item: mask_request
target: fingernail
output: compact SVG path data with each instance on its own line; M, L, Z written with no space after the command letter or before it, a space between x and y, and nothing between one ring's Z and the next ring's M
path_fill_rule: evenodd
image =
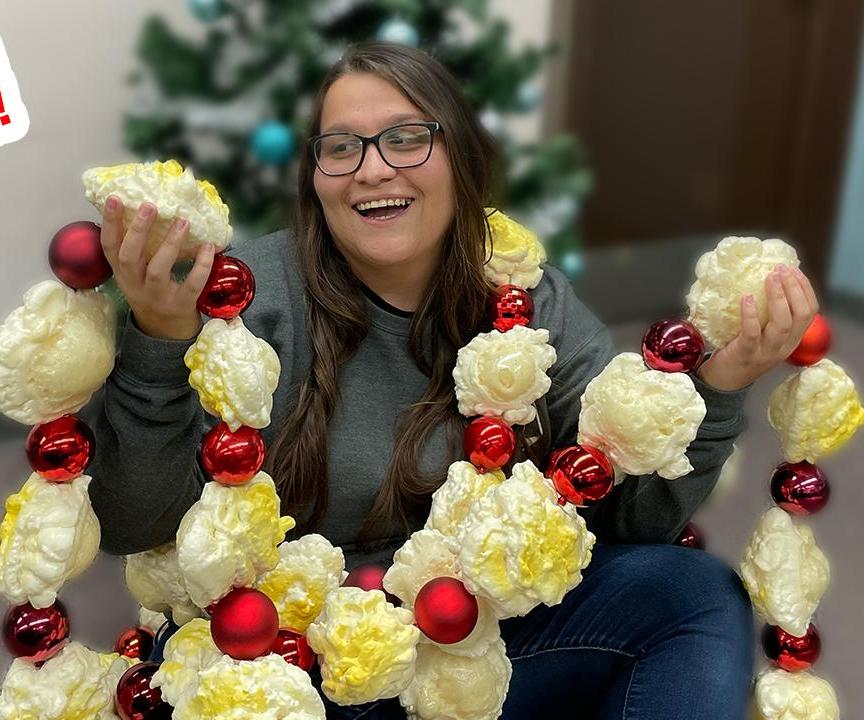
M181 232L185 230L188 225L188 221L184 218L178 218L176 222L177 222L177 229Z
M108 213L111 214L116 210L116 202L113 196L109 196L106 200L105 206Z
M140 210L140 213L143 218L147 219L151 217L154 209L152 205L148 204L143 204Z

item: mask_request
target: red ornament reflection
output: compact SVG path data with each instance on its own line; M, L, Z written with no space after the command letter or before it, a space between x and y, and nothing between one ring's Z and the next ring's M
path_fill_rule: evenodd
M114 651L126 657L134 659L146 660L151 656L155 641L155 635L153 631L148 628L140 626L136 626L127 629L120 634L114 644Z
M770 485L772 498L777 505L791 514L806 515L816 513L826 505L830 497L830 487L827 477L821 469L810 463L803 461L796 463L782 463L773 472Z
M515 433L510 425L500 418L483 416L474 419L466 426L463 438L463 445L464 451L469 460L479 471L484 473L504 466L511 460L516 446Z
M766 625L762 633L762 644L765 654L775 665L789 672L796 672L806 670L812 666L818 659L821 653L821 639L815 626L810 624L805 635L800 637L792 635L778 626Z
M31 468L45 479L55 482L62 482L74 479L83 473L92 460L95 450L95 437L88 425L74 415L66 415L57 419L34 426L27 437L25 448Z
M203 467L213 480L226 485L238 485L246 483L258 473L264 462L266 450L262 434L257 429L242 425L236 432L232 432L226 423L220 422L203 437L201 448L201 459Z
M665 372L691 372L701 364L705 353L705 343L699 331L690 323L681 319L661 320L652 325L643 337L642 346L643 359L649 367Z
M416 597L414 605L415 624L425 635L435 642L443 644L452 644L465 639L473 630L477 622L479 611L477 600L458 579L450 577L440 577L429 581L421 588Z
M278 654L290 664L297 666L308 673L316 663L316 655L309 645L304 634L289 628L279 628L276 639L271 647L271 652Z
M675 544L685 547L704 550L706 546L704 535L700 528L692 522L688 522L675 540Z
M830 350L832 335L830 324L821 314L816 314L813 320L805 332L800 343L787 359L790 364L798 366L807 366L815 364L825 357Z
M271 599L261 591L251 588L235 588L211 606L211 634L215 644L224 653L238 660L251 660L268 653L278 633L278 613Z
M212 269L204 288L199 296L197 304L199 311L213 318L218 318L227 320L239 316L247 308L254 298L255 290L255 279L251 270L242 260L220 253L214 256Z
M357 566L350 571L342 585L345 587L358 587L364 590L380 590L385 593L387 601L396 606L401 606L401 602L399 598L386 591L383 585L383 579L386 572L386 568L380 565L370 563Z
M44 608L35 608L28 602L8 608L4 617L3 632L4 643L11 655L37 663L41 663L57 654L67 642L69 635L69 625L68 614L64 605L58 599L51 606Z
M505 332L518 325L527 327L533 318L535 310L533 299L527 291L515 285L505 284L496 288L491 298L489 311L490 319L493 328L501 332Z
M173 707L163 700L160 688L150 686L152 678L159 667L159 663L146 661L130 667L119 680L115 698L115 710L122 720L170 720L173 712Z
M556 449L550 454L545 474L552 482L559 495L559 504L568 502L579 507L586 507L605 498L614 486L615 476L612 464L603 452L596 448L586 445L574 445Z
M58 279L72 289L92 289L102 284L112 276L113 271L104 254L101 243L101 227L91 221L77 221L65 225L57 231L50 242L48 258L50 267Z

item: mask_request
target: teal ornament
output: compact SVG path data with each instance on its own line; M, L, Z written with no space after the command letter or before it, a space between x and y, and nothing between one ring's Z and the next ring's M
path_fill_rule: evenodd
M526 112L534 110L540 106L543 98L543 93L539 84L534 82L529 82L521 85L517 91L517 95L516 99L519 109Z
M413 47L419 46L419 36L418 32L414 26L400 18L395 17L389 19L382 23L377 32L376 37L379 41L395 43Z
M293 157L296 146L295 134L291 127L279 121L267 121L260 124L253 132L250 143L252 151L261 164L276 165L286 164Z
M584 268L584 264L582 254L577 251L568 251L562 255L560 262L560 268L569 279L573 280L581 274Z
M230 8L225 0L188 0L188 6L191 13L198 19L204 22L209 22L217 20L227 14Z

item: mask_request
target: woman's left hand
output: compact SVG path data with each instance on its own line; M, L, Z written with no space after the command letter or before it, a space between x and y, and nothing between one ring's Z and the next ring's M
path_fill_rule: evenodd
M809 281L801 271L781 264L769 274L765 282L768 301L768 322L762 330L752 294L741 297L742 328L739 335L714 353L695 373L706 383L720 390L732 391L744 388L785 360L795 350L819 309L817 298Z

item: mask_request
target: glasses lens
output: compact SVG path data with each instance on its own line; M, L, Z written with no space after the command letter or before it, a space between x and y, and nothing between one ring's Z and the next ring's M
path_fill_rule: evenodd
M391 165L395 167L408 167L421 164L427 160L431 151L432 133L428 127L421 125L403 125L390 129L382 134L379 141L379 145L384 159Z
M315 155L320 168L324 173L337 174L353 172L358 166L362 152L362 142L355 136L347 133L328 135L319 139L314 143Z

